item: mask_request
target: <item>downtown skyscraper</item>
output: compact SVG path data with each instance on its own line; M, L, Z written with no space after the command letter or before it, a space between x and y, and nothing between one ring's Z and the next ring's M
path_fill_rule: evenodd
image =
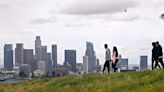
M34 60L33 49L24 49L23 54L24 61L23 64L27 64L30 65L32 71L36 70L36 62Z
M52 58L53 64L53 68L57 68L57 45L52 45Z
M5 44L4 49L4 68L7 70L11 71L13 68L13 48L12 44Z
M35 45L35 52L36 56L38 53L38 49L41 45L41 40L40 36L36 36Z
M140 56L140 70L147 70L148 68L148 56Z
M47 59L45 63L46 63L46 70L45 68L46 72L46 75L51 76L52 76L52 62L51 53L47 53L46 57Z
M85 73L88 73L88 56L83 56L83 69Z
M22 43L18 43L16 44L15 53L15 65L18 66L23 64L23 49L24 51L23 44Z
M41 47L41 40L40 36L36 36L35 45L35 59L36 65L36 69L38 69L38 63L41 57L40 49Z
M76 72L77 71L76 66L76 50L65 50L65 62L69 62L70 66L71 64L71 69L70 70L74 72Z
M97 62L94 49L93 45L94 44L90 42L86 42L86 56L88 56L88 72L90 72L94 71L94 70L96 67L96 60Z
M52 74L52 65L53 67L52 62L52 58L51 53L48 53L47 50L47 46L46 45L44 46L42 45L40 36L36 36L35 45L35 57L36 61L35 59L36 63L36 67L37 65L36 69L40 69L39 62L45 62L45 70L42 72L45 72L46 75L51 76Z

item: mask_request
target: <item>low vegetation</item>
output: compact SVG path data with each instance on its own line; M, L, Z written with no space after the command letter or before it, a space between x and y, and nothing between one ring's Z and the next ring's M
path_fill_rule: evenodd
M83 76L70 76L55 78L45 78L38 80L33 80L25 82L13 84L0 84L0 92L164 92L164 70L155 70L153 71L136 72L122 73L102 74L94 74Z

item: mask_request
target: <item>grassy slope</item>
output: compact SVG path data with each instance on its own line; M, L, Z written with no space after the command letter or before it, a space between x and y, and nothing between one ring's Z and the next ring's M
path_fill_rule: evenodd
M103 75L101 74L89 75L82 77L73 77L69 76L60 78L47 78L40 80L34 80L26 82L15 84L4 84L0 85L0 92L164 92L164 70L157 70L155 71L136 72L126 73L115 73L107 75L108 74Z

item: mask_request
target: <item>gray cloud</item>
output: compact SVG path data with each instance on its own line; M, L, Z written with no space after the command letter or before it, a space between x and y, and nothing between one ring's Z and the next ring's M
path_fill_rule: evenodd
M67 5L69 6L65 7L62 9L61 10L62 13L70 14L81 15L86 15L99 14L114 13L120 12L125 10L126 9L131 8L137 6L137 3L133 0L79 0L81 1L76 1L78 2L71 4L73 5Z
M54 18L38 18L31 21L32 24L40 24L53 23L57 22L57 19L53 17Z

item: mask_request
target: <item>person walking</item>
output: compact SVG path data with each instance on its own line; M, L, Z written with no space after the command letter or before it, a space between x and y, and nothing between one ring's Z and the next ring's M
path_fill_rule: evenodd
M162 47L157 40L156 45L157 51L158 61L159 62L160 62L164 70L164 68L163 55ZM156 69L157 65L157 63L155 66Z
M153 49L152 49L152 70L154 70L154 68L156 68L158 66L161 69L160 65L158 63L157 47L156 47L156 43L154 42L152 43ZM155 63L155 65L154 64ZM156 67L155 66L156 66Z
M118 62L118 52L117 47L113 47L112 62L112 67L114 71L115 73L117 69L116 66Z
M106 66L108 70L108 73L110 73L110 66L111 58L111 54L110 49L109 49L107 44L105 44L104 47L106 51L105 54L105 62L104 67L102 72L104 73Z

